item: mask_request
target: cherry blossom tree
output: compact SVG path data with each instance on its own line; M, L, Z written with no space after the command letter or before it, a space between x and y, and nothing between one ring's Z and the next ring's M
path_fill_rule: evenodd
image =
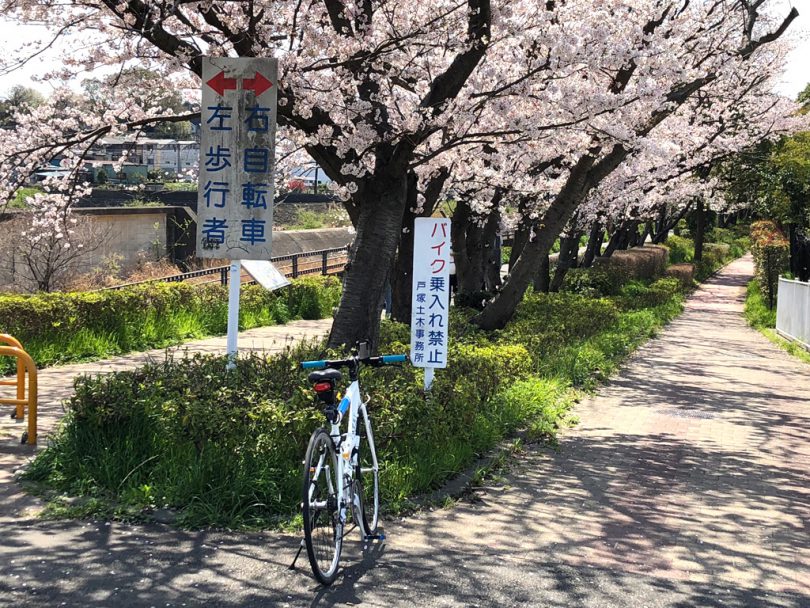
M145 0L72 2L4 0L3 11L22 20L47 22L59 33L78 29L99 40L98 44L66 61L66 72L104 65L122 65L136 61L161 67L167 76L177 71L200 77L202 56L277 56L280 63L278 122L284 134L307 150L334 182L358 233L344 279L344 296L330 336L330 345L349 344L376 334L384 285L399 242L406 201L407 175L417 147L443 126L453 101L487 50L492 20L490 0L420 2L410 5L395 1L333 0L242 2L165 2ZM122 105L90 124L74 127L81 135L72 139L70 149L58 149L65 156L112 129L146 124L154 118L147 108L135 106L129 88L121 96ZM55 150L34 154L31 146L20 145L12 162L20 173ZM63 131L55 127L51 139L64 143Z
M20 20L50 23L55 36L78 31L94 41L66 57L62 77L99 66L139 66L161 75L177 87L198 88L202 56L276 56L280 63L278 133L293 149L306 151L326 171L358 231L344 279L344 293L329 340L332 347L376 336L385 280L407 287L409 233L415 217L433 211L441 198L463 195L457 238L486 240L470 226L498 226L515 209L518 213L518 236L509 279L474 321L484 329L504 326L555 240L580 207L628 160L654 158L670 121L687 120L692 101L732 99L755 82L758 69L770 73L774 60L769 51L795 18L796 10L777 16L770 8L775 0L547 0L439 0L406 4L392 0L254 0L249 2L126 0L0 0L3 12ZM105 110L89 117L67 103L68 93L59 94L21 123L0 151L6 196L44 160L60 156L64 165L77 171L84 153L99 137L133 131L162 120L185 121L190 115L172 115L131 86L123 86L109 97ZM488 265L476 263L469 285L480 284ZM604 193L597 208L616 198ZM406 287L398 290L401 302L407 299ZM7 65L25 60L9 56Z

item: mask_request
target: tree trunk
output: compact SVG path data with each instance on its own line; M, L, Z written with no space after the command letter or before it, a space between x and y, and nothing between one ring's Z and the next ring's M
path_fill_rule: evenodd
M549 291L554 292L558 292L562 286L565 276L570 268L576 267L581 233L577 232L570 236L561 238L561 245L554 276L549 287Z
M674 229L683 217L688 213L691 208L691 203L687 204L668 221L666 219L666 207L662 211L662 215L656 228L656 232L652 238L652 242L656 244L660 244L667 240L670 231Z
M410 171L407 181L407 187L406 204L402 224L402 233L394 265L388 280L392 290L392 320L410 324L411 316L412 292L412 278L414 247L414 235L416 214L413 210L417 208L417 176Z
M595 159L591 154L582 156L573 168L565 184L544 215L536 231L534 240L527 242L498 295L472 321L484 330L502 329L512 317L528 286L537 273L543 257L548 255L552 245L590 189L599 182L599 178L592 179L589 173L594 164ZM609 155L611 163L616 158L616 166L626 157L626 153L613 156L613 152Z
M550 259L548 254L541 257L539 267L534 279L533 286L535 292L540 293L548 293L550 290Z
M521 219L516 227L509 259L508 263L508 267L510 274L514 265L518 259L529 239L531 226ZM518 215L523 218L526 210L527 202L525 199L521 199L518 205Z
M695 211L696 215L696 228L694 238L694 255L693 260L696 262L700 262L702 258L704 240L705 224L705 212L703 200L698 200Z
M627 227L626 223L621 223L610 237L604 252L603 253L603 257L609 258L617 250L622 249L622 245L627 236Z
M365 183L364 199L374 202L362 206L356 226L356 234L344 275L341 302L334 320L328 342L330 348L350 347L360 340L370 340L372 348L376 352L384 291L400 239L406 200L407 180L404 171L401 175L391 174L376 175Z
M500 287L502 282L501 275L502 258L501 251L501 239L499 234L501 217L500 210L500 206L496 205L488 217L487 223L484 227L484 246L485 250L484 257L484 287L486 292L495 293Z
M582 261L582 267L587 268L591 267L595 258L601 255L601 249L604 238L604 227L598 222L593 225L593 226L590 232L589 240Z
M482 229L478 226L466 201L460 200L457 204L452 218L451 229L453 251L458 253L455 259L455 264L457 283L457 293L460 301L482 290L483 284L483 277L481 273L483 256Z
M645 224L644 230L641 232L638 241L638 245L643 247L648 238L651 234L653 230L653 224L651 221L647 221Z
M402 235L394 266L389 279L392 289L392 318L397 321L410 324L411 317L413 256L415 220L418 217L430 217L434 212L444 185L450 173L449 169L443 167L431 177L424 188L424 204L419 215L414 211L417 207L418 185L415 173L409 171L407 184L406 207L403 216Z
M481 308L483 300L495 292L500 285L500 247L498 241L498 231L500 223L500 215L498 207L498 196L495 197L492 210L482 225L480 217L474 215L466 202L462 200L458 202L452 219L451 232L454 252L456 252L455 263L457 283L457 301L460 305Z

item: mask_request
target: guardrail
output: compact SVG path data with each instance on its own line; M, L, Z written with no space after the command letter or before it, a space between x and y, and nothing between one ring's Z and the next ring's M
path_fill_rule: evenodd
M349 246L327 249L274 257L270 259L288 278L297 278L302 275L315 274L332 274L342 271L346 264ZM127 283L111 287L104 288L98 291L121 289L138 285L159 282L180 282L201 277L218 275L218 279L221 285L228 286L230 265L205 269L159 278Z
M780 277L778 287L776 331L782 336L800 343L805 348L810 350L810 283L787 279Z
M0 404L15 405L15 410L10 416L19 420L24 419L26 404L28 408L28 430L22 434L22 442L31 445L35 445L37 441L37 412L38 390L37 370L34 361L24 349L19 341L7 334L0 334L0 356L9 356L17 358L17 375L15 380L0 380L0 386L16 386L16 399L0 398ZM25 396L25 383L26 373L28 377L28 397Z

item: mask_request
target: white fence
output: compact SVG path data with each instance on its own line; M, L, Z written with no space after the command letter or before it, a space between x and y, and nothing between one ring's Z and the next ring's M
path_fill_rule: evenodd
M776 328L778 333L787 338L797 341L810 351L810 283L780 278L778 287L777 314Z

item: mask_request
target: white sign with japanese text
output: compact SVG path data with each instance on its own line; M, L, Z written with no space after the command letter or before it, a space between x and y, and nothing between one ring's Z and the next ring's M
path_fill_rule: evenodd
M273 176L277 99L277 60L272 58L234 58L204 57L201 120L201 141L198 198L198 233L196 253L198 257L249 260L269 260L271 256L271 237L274 190Z
M447 367L449 311L451 252L450 220L443 218L417 218L415 222L414 241L412 306L411 333L411 348L410 357L413 365L418 367L443 368Z
M271 291L290 285L290 281L269 261L265 260L242 260L242 268L248 272L257 282L268 290Z

